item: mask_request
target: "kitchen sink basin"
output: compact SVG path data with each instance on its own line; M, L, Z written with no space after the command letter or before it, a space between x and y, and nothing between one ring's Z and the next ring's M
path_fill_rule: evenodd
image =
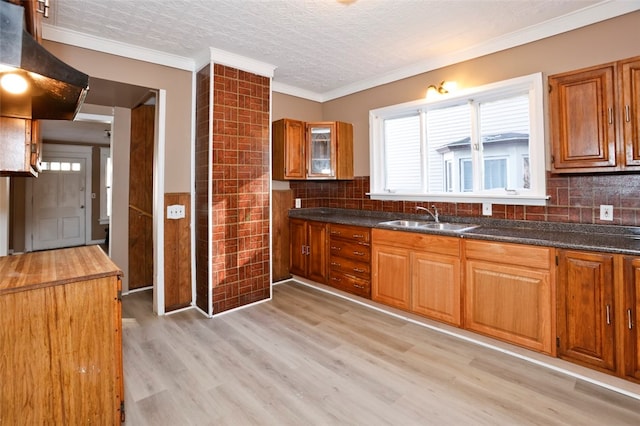
M430 222L426 221L401 220L392 220L394 221L382 222L381 225L385 225L398 227L409 228L418 228L430 224Z
M478 225L469 224L463 223L455 223L441 222L437 223L433 222L429 222L422 226L422 227L430 229L442 230L460 232L476 228Z
M472 229L477 227L477 225L462 223L439 222L404 220L395 220L391 221L383 222L379 224L401 228L424 229L429 229L446 231L461 232Z

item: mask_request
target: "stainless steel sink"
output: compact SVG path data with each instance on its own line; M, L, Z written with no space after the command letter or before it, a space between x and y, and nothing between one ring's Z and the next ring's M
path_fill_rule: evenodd
M427 221L400 220L394 220L392 221L382 222L381 225L385 225L398 227L409 228L418 228L422 226L428 225L431 223Z
M431 223L429 222L421 227L432 229L459 232L461 232L472 229L473 229L479 226L477 225L462 223L449 223L445 222L435 223L436 222Z
M401 228L426 229L441 230L446 231L461 232L478 227L478 225L462 223L437 222L425 221L401 220L395 220L391 221L383 222L379 224Z

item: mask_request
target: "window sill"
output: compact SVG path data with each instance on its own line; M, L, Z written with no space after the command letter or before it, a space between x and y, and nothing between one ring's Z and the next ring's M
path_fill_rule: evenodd
M455 194L448 195L438 194L433 194L427 195L423 194L373 193L367 193L372 200L393 201L440 202L480 203L525 205L534 206L545 206L550 197L548 196L522 195L513 195L507 194L503 195L493 194L471 194L467 195Z

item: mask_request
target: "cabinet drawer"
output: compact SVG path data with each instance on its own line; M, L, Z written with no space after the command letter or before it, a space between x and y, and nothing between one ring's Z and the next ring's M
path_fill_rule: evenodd
M553 249L547 247L518 244L513 244L501 242L493 242L465 240L465 254L467 259L474 259L485 260L494 262L498 261L502 264L509 264L523 266L548 270L552 267Z
M330 226L330 238L338 238L356 241L365 242L370 242L370 231L368 228L352 226L348 225L332 224Z
M332 256L330 262L330 267L331 271L341 272L356 276L360 278L370 280L370 263L363 262L343 257Z
M374 244L382 244L395 247L398 247L421 251L427 251L430 253L448 255L458 257L460 256L460 239L456 237L430 234L424 234L413 232L377 229L373 229L373 240Z
M343 257L365 262L369 262L371 257L370 254L370 246L368 243L360 242L351 242L332 238L330 242L330 253L332 258L335 256Z
M370 298L371 296L371 290L370 281L362 279L337 271L332 270L330 273L329 285L338 289L363 297Z

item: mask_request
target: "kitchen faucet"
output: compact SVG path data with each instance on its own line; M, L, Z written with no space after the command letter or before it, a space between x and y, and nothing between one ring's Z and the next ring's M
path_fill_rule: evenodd
M428 213L434 219L436 223L439 223L439 214L437 209L435 205L433 205L431 206L434 211L434 213L433 213L427 208L419 206L416 207L416 210L422 210Z

